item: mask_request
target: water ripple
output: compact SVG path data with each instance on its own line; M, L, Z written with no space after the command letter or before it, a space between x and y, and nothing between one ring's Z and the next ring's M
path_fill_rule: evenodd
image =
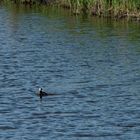
M76 139L85 140L126 140L131 139L140 140L140 122L140 93L140 75L139 38L135 38L139 35L139 25L128 23L127 26L123 23L99 19L90 19L79 16L75 18L65 11L61 10L47 8L48 12L41 13L38 8L34 9L27 7L22 7L22 10L18 7L12 6L5 7L1 5L0 10L0 96L0 139L5 140L33 140L37 139L44 140L78 140ZM45 91L54 96L46 96L41 100L36 94L40 86Z

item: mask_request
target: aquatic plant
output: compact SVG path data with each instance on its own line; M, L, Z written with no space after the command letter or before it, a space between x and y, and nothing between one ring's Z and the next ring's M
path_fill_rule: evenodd
M92 14L94 15L103 16L109 16L116 17L120 18L128 16L140 16L140 0L58 0L60 4L61 5L62 5L71 9L74 13L78 14L82 11L87 12L87 11Z
M37 3L42 4L54 3L60 6L71 9L71 10L74 14L78 14L82 12L87 13L94 15L112 17L121 18L126 17L130 17L130 16L135 18L135 17L140 19L140 0L3 0L6 1L13 1L16 3L33 4Z

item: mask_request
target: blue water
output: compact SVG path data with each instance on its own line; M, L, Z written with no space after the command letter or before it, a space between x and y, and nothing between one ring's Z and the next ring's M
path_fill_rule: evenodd
M37 9L7 7L1 6L0 9L0 140L140 140L140 29L140 24L135 22L115 21L107 19L88 18L80 16L78 17L73 16L67 11L57 9L49 10L43 12ZM45 91L56 95L44 97L41 101L36 94L40 86Z

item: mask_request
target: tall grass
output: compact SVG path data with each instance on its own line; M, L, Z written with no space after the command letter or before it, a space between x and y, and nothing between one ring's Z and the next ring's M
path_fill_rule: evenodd
M72 9L74 13L80 13L82 11L87 11L94 15L105 16L114 16L119 17L126 16L134 14L140 15L140 0L58 0L61 4L68 5L66 6Z
M72 12L76 14L83 12L89 13L93 15L104 16L117 17L119 18L124 17L135 16L140 18L140 0L3 0L6 1L13 1L17 3L33 4L36 3L50 3L54 2L58 5L60 5L67 8L71 9Z

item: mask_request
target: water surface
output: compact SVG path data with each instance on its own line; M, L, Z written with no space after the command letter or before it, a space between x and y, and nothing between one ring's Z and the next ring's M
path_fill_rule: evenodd
M140 140L140 24L122 21L112 21L108 19L101 19L82 16L74 17L69 12L61 9L52 9L44 10L26 7L21 7L1 6L0 9L0 140L60 140L104 140ZM42 101L35 94L40 86L46 91L55 94L55 96L44 97Z

